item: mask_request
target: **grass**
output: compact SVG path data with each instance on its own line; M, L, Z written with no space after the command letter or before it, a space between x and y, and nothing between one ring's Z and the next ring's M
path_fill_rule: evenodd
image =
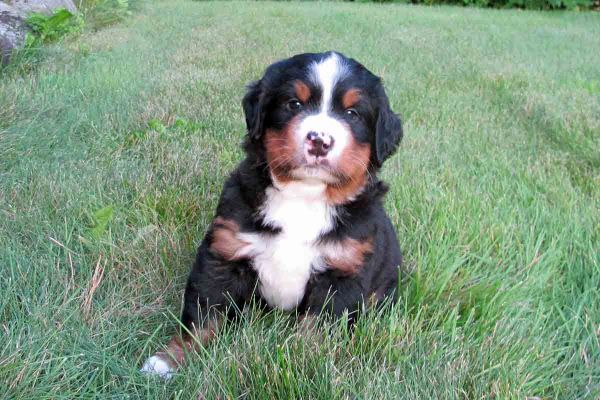
M120 24L45 48L39 65L29 74L7 73L0 82L0 395L11 399L80 398L407 398L516 398L599 399L600 392L600 54L600 20L596 14L552 13L340 3L211 3L184 1L146 2L138 12ZM385 203L399 236L411 274L403 286L401 300L391 311L362 320L353 338L335 325L312 338L298 337L287 315L249 311L239 325L225 327L218 340L198 354L170 383L137 374L142 361L176 329L182 291L193 254L213 214L224 178L242 157L243 118L240 103L246 83L257 78L270 62L300 52L337 49L359 60L384 78L393 107L404 116L406 137L398 154L387 163L382 175L392 186Z

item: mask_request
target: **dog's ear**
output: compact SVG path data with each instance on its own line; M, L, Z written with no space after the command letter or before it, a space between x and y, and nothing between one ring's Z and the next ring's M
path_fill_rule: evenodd
M402 124L400 118L391 110L388 99L383 90L381 90L375 135L375 162L377 167L381 167L384 161L394 153L398 147L403 135Z
M250 83L247 87L247 92L243 99L242 104L245 116L248 136L253 140L257 140L262 136L263 130L264 115L263 104L263 95L261 85L261 80Z

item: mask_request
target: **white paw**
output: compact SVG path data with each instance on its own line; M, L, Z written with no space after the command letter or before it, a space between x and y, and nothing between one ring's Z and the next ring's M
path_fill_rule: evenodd
M154 355L147 359L142 367L140 371L143 373L157 375L166 380L170 380L174 373L174 371L165 360L158 356Z

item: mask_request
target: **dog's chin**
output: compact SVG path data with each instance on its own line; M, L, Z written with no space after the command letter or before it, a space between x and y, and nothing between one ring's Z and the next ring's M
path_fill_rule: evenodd
M336 184L339 182L339 178L335 176L334 170L330 167L329 163L302 163L304 164L292 170L290 175L296 180L311 182L330 184Z

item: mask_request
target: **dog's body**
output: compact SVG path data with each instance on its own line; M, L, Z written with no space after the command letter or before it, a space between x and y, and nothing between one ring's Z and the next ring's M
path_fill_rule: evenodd
M338 317L347 310L353 317L365 301L377 301L395 294L402 258L394 229L380 202L387 188L375 175L384 160L394 152L402 137L401 121L391 110L380 80L357 62L337 52L298 55L271 65L261 80L251 84L243 102L248 132L245 145L247 157L232 174L225 184L214 220L201 244L185 290L182 320L186 332L172 339L165 352L159 352L145 363L143 370L169 377L174 367L183 360L185 352L192 347L189 333L196 335L201 343L208 341L223 313L231 309L240 309L254 298L270 307L296 311L301 315L310 315L324 311Z

